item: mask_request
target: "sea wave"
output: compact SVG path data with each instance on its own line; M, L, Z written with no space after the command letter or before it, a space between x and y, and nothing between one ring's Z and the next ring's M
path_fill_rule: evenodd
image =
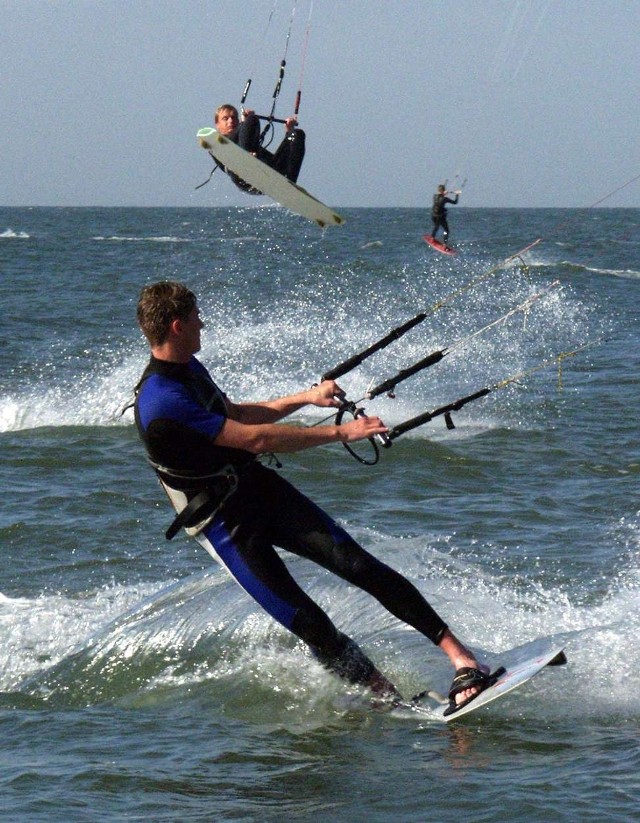
M562 261L559 265L567 269L571 272L588 272L601 275L605 275L626 278L636 278L640 277L640 270L628 269L621 269L601 268L584 265L573 262L568 261Z
M30 239L31 236L27 232L21 231L16 232L10 228L5 229L7 230L0 232L0 239Z
M512 265L518 265L542 272L556 273L561 275L564 274L571 276L578 274L585 273L626 278L636 278L640 277L640 271L632 268L607 268L591 266L582 263L567 259L557 261L551 256L545 257L538 255L526 261L512 263Z
M530 283L516 273L507 273L501 280L449 302L444 310L427 312L428 320L402 338L401 342L374 356L340 380L350 397L365 397L369 388L435 351L443 351L443 363L418 374L401 387L395 404L387 409L390 423L399 422L421 412L523 372L559 352L589 340L592 309L556 283ZM366 324L362 319L369 313L360 296L335 287L318 302L307 285L293 288L286 303L273 312L273 294L257 307L234 305L235 324L229 325L230 305L244 297L230 293L224 301L203 299L202 312L205 325L214 327L214 335L204 334L201 357L230 396L237 401L295 393L341 361L369 345L411 316L405 305L398 306L389 301L378 306ZM0 398L0 433L44 426L107 425L123 422L118 413L129 401L148 357L139 338L133 351L125 339L116 345L78 351L63 339L56 342L55 369L40 369L36 374L26 367L8 382ZM328 319L334 346L328 345L326 335L316 331L327 327ZM322 291L325 277L320 275L312 288ZM455 286L446 282L439 286L444 295ZM85 373L78 376L78 362Z
M168 585L118 586L96 591L77 599L50 595L17 599L0 596L0 622L4 641L0 645L0 688L55 705L84 705L122 699L146 701L154 691L180 691L214 683L231 683L233 692L250 693L258 682L287 695L296 694L302 710L317 699L316 688L323 687L330 698L343 691L318 665L295 638L264 615L221 569L213 568ZM542 637L566 648L569 662L566 669L537 680L528 699L528 709L542 717L623 714L628 717L640 711L640 697L634 687L640 620L635 606L640 589L639 556L596 597L540 583L532 573L527 580L509 578L443 552L442 547L424 548L424 538L404 541L401 568L443 615L450 613L455 598L455 629L491 666L498 665L509 650ZM418 634L399 624L362 591L350 589L345 597L345 583L296 558L288 562L309 594L331 613L334 620L370 652L379 666L408 694L426 686L445 691L452 673L444 657ZM375 552L384 558L397 540L377 535Z
M111 236L94 236L92 239L96 241L129 242L176 243L189 243L194 242L192 238L172 236L131 236L113 235Z
M108 426L131 422L132 417L122 417L124 406L133 401L133 391L146 361L146 354L126 356L123 361L106 368L98 362L93 370L82 378L72 375L67 378L61 377L54 383L38 381L21 390L8 393L0 397L0 433L52 426L87 425L94 426Z

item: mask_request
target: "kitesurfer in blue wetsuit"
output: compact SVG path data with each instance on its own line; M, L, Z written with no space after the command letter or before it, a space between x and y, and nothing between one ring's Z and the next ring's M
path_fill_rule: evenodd
M308 404L337 409L344 394L332 379L297 394L260 402L234 403L216 385L206 369L194 356L201 349L201 321L195 295L185 286L175 282L161 282L143 288L137 307L138 322L151 347L151 358L136 389L135 421L151 462L178 514L167 536L184 526L268 614L304 641L323 664L351 682L370 688L374 693L394 701L399 693L354 641L339 630L321 608L297 584L274 546L307 558L375 597L389 612L427 637L447 655L457 672L449 697L454 707L473 698L487 685L486 667L482 667L410 581L363 549L342 527L278 473L255 459L262 453L291 452L335 442L354 442L388 431L379 417L360 416L342 425L298 426L277 422Z
M223 104L216 109L214 123L216 130L265 163L294 183L297 181L305 154L305 132L297 127L296 117L290 117L285 120L286 135L274 153L263 147L260 140L261 130L259 117L252 110L244 110L242 120L239 120L237 108L229 104ZM226 172L238 187L250 194L261 194L259 191L231 172Z
M447 195L453 193L447 191L444 185L440 184L436 193L433 198L433 202L431 215L433 224L432 235L433 239L436 239L436 234L441 226L443 230L443 240L445 247L449 248L448 244L449 232L446 204L457 204L459 199L460 191L455 191L455 199L451 199Z

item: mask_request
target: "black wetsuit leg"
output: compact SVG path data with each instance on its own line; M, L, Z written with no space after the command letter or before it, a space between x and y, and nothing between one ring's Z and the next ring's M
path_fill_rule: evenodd
M387 610L422 633L437 644L447 626L413 585L401 575L368 553L325 513L278 474L257 464L241 480L237 492L229 498L199 539L209 541L224 565L246 591L274 618L308 644L323 663L352 682L367 683L375 667L354 642L337 630L327 615L298 585L275 550L275 545L313 561L375 597Z
M443 241L446 246L449 235L449 227L447 218L446 213L440 218L440 224L443 229Z
M435 239L438 231L441 226L443 230L443 237L445 246L449 235L449 229L447 217L446 213L436 216L432 216L433 225L432 236Z
M252 113L243 119L232 138L241 148L255 155L262 161L293 182L297 181L305 154L305 132L300 129L295 129L287 134L276 151L272 153L260 145L260 137L261 131L259 117ZM251 194L259 194L259 191L231 172L229 175L238 187Z
M233 137L234 141L242 148L251 153L257 153L260 147L260 122L258 116L254 114L250 114L244 118L239 124Z
M287 134L276 151L270 164L274 169L282 174L292 182L296 182L298 178L304 157L305 149L306 136L304 131L296 128Z

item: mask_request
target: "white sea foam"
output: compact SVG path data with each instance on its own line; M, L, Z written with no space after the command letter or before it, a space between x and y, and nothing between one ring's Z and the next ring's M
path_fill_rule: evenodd
M0 239L30 239L30 235L24 231L20 231L16 232L8 227L6 230L0 233Z
M164 243L188 243L193 242L192 238L172 236L127 236L114 235L110 236L94 236L92 240L99 241L126 242L132 242L137 243L141 242Z
M10 692L27 682L30 691L46 684L47 693L70 690L72 681L102 699L111 697L108 682L90 685L94 673L105 671L119 682L118 671L152 655L159 661L146 682L132 681L124 690L135 700L157 689L190 687L211 680L232 680L236 689L243 683L248 690L254 679L277 682L280 691L296 694L299 701L315 700L319 677L325 681L326 697L339 691L329 676L318 675L318 666L294 638L265 615L222 570L216 568L169 585L117 586L99 590L76 599L55 595L41 595L34 599L0 597L0 625L4 636L0 689ZM570 664L538 681L534 692L547 715L639 711L640 696L630 685L636 677L634 662L640 651L640 620L637 610L640 581L639 556L594 602L580 602L581 593L539 584L533 574L525 586L458 560L442 554L440 549L425 549L424 538L403 541L401 570L413 578L412 568L422 571L416 583L439 611L450 616L455 631L492 665L499 665L501 653L545 636L566 647ZM297 578L342 629L353 635L374 658L377 664L407 692L425 683L442 691L452 675L444 657L425 639L384 612L370 597L302 560L290 559ZM375 553L384 558L398 540L370 533ZM625 528L637 550L639 528L637 518Z
M569 289L553 289L534 301L526 312L520 310L506 322L490 325L503 314L544 289L544 285L527 286L506 297L488 292L478 296L471 319L451 308L442 318L436 316L384 353L376 355L340 381L351 396L364 397L369 388L434 350L445 349L444 363L417 375L398 389L396 401L390 403L381 397L374 408L384 412L391 425L522 372L587 335L589 319L583 303L573 297ZM212 305L203 311L206 326L201 357L233 400L246 400L293 393L313 382L340 359L339 351L349 356L388 332L397 319L378 318L378 328L364 331L360 323L346 324L334 352L314 330L325 321L309 313L331 311L329 306L310 308L305 301L294 301L264 318L240 314L233 328L226 321L229 307ZM0 431L14 431L45 426L82 425L107 425L132 421L130 414L120 419L117 413L130 399L148 356L140 341L135 353L96 351L88 372L78 379L76 358L60 353L55 372L46 371L27 388L10 391L0 397ZM471 419L484 428L492 425L492 413L475 406ZM311 410L310 417L320 420L322 410ZM477 336L475 332L486 324L491 327Z

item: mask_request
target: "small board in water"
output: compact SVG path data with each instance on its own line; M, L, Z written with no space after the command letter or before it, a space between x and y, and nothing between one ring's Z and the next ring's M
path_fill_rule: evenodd
M522 685L546 667L565 664L567 659L562 647L549 645L543 641L535 641L519 649L505 653L506 663L503 671L494 684L483 691L464 707L445 715L449 702L429 691L426 696L441 702L436 708L427 708L424 704L416 703L411 704L414 711L426 714L444 722L450 722L476 710Z
M284 176L212 128L208 127L198 130L197 135L200 145L220 164L256 189L288 209L315 222L322 228L333 225L340 225L344 222L343 218L323 203L311 195L303 188L293 183Z
M424 235L423 238L427 244L438 251L451 256L455 256L458 252L453 248L446 245L432 236L430 235Z

